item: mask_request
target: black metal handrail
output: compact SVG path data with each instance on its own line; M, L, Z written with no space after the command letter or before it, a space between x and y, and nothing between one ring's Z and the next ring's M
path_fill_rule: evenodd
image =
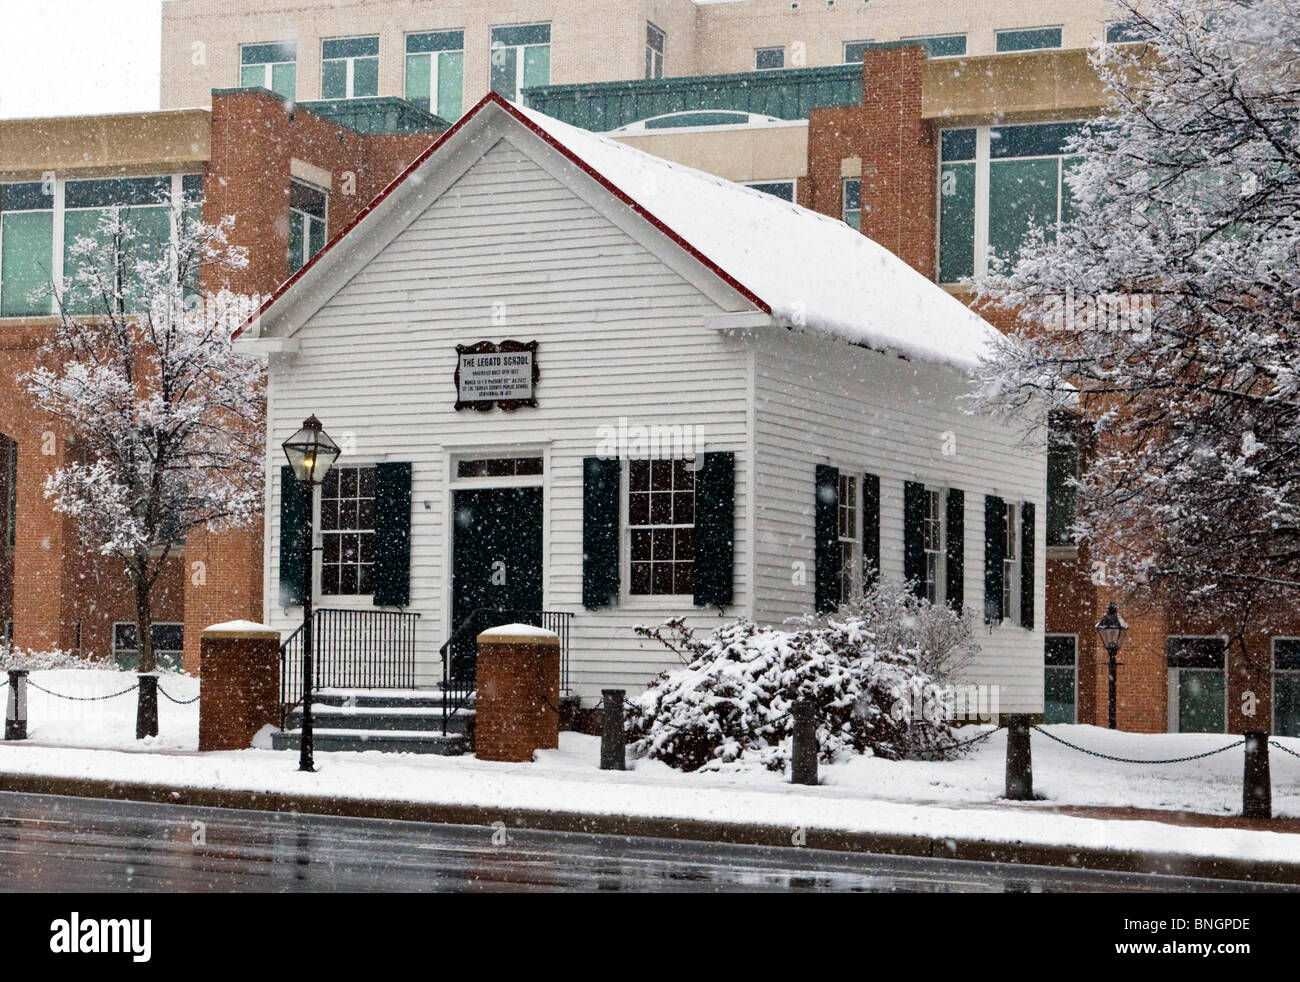
M313 611L313 690L334 687L365 689L415 688L415 625L420 613L396 611L318 608ZM301 625L281 644L281 730L285 729L288 714L302 702L302 671L303 639Z
M442 694L443 734L447 735L449 720L467 705L476 688L476 636L484 630L507 623L523 623L553 631L559 637L561 660L561 692L566 695L570 692L569 679L569 645L571 612L484 607L476 609L459 623L439 650L443 671Z

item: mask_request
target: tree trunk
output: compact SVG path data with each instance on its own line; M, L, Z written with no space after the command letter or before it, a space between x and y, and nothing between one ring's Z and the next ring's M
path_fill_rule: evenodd
M152 635L152 619L147 572L133 570L135 581L137 627L140 654L137 673L144 675L154 673L157 667ZM158 715L156 679L141 678L138 693L136 739L158 736Z

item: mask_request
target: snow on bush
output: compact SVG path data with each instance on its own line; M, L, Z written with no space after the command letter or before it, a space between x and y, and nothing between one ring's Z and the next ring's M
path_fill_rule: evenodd
M761 626L744 619L722 626L701 639L678 617L657 628L637 627L637 633L665 644L687 663L684 668L663 672L640 697L629 702L626 723L630 747L634 755L655 758L686 772L758 765L774 770L783 770L789 760L793 702L801 698L813 702L820 759L830 762L854 753L897 759L927 751L948 755L954 751L936 750L955 742L947 711L946 684L975 651L969 619L941 605L933 605L899 585L882 585L869 590L865 598L828 615L796 619L782 629Z
M37 651L15 647L6 642L0 642L0 671L7 671L11 669L24 669L30 671L61 669L103 669L114 666L91 656L56 649L48 651Z

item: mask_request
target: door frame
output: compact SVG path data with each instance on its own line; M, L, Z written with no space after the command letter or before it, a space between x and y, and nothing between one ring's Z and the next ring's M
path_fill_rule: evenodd
M442 520L443 538L441 582L441 643L449 638L455 628L452 583L454 539L454 494L457 490L517 487L541 487L542 494L542 609L549 609L550 591L551 490L552 457L550 444L531 441L517 444L470 443L445 446L443 460L445 493ZM505 456L541 456L543 464L542 475L501 477L457 478L455 465L462 460Z

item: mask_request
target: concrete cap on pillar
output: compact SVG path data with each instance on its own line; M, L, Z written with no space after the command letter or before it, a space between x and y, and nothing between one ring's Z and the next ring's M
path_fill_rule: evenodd
M201 637L206 638L273 640L279 641L281 637L280 631L259 623L243 620L235 620L210 626L201 631Z
M491 628L477 635L477 642L491 644L520 644L559 645L559 637L555 632L531 625L516 623Z

